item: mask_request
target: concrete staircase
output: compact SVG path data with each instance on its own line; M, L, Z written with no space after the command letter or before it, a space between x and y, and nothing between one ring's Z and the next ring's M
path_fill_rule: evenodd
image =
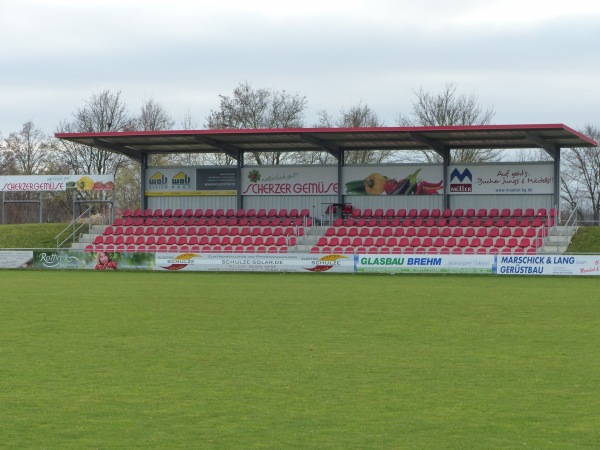
M538 253L549 254L563 254L566 250L573 236L577 232L578 226L555 226L551 231L544 241L544 245L538 251Z

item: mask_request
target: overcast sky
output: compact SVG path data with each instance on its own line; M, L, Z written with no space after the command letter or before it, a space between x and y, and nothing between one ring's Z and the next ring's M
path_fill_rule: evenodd
M600 125L600 1L594 0L341 0L194 0L0 0L0 43L0 135L6 137L29 120L47 133L52 133L93 95L103 90L120 91L130 113L137 114L143 100L154 99L170 113L180 129L184 116L189 113L200 129L204 127L208 113L219 106L218 94L230 95L238 83L247 81L255 87L298 93L308 99L306 126L315 125L318 111L325 110L337 117L341 111L361 102L371 107L388 126L395 126L398 114L409 115L418 89L439 93L447 83L455 83L458 93L475 96L482 107L495 109L494 124L563 123L579 130L586 124Z

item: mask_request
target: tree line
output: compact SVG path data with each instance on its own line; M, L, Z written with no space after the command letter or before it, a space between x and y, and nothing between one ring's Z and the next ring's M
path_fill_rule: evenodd
M242 82L228 95L218 94L218 106L210 111L203 124L205 129L246 129L322 127L354 127L484 125L491 124L496 111L491 108L483 108L476 97L459 93L456 84L449 83L439 92L433 93L420 89L415 91L411 110L406 114L399 113L393 124L388 124L367 104L360 102L336 113L324 110L318 112L316 122L306 122L308 99L299 93L255 87L249 82ZM20 129L0 138L0 175L67 174L114 174L116 182L115 203L119 208L135 208L139 204L140 192L139 168L135 162L122 155L55 139L28 121ZM145 100L137 114L130 114L120 91L103 90L92 95L66 119L59 123L55 132L76 133L89 132L152 131L178 129L198 129L198 124L188 112L179 125L161 104L153 99ZM562 156L561 196L564 206L572 210L576 208L581 219L590 218L596 221L600 220L600 158L597 148L563 149ZM439 162L439 155L432 151L399 152L373 149L368 151L347 152L346 159L347 164L380 164L390 162ZM328 152L254 152L247 156L247 163L263 165L292 164L328 164L336 162ZM150 164L155 165L229 165L235 162L225 153L202 154L153 155ZM451 153L451 163L493 162L502 159L501 151L490 149L453 149ZM47 198L50 205L47 221L53 221L72 214L72 201L67 193L50 193ZM13 208L13 222L30 221L38 212L18 205ZM600 128L587 124L581 132L597 141L600 137ZM542 151L521 153L521 160L538 160L548 157ZM15 198L29 199L32 194L18 193Z

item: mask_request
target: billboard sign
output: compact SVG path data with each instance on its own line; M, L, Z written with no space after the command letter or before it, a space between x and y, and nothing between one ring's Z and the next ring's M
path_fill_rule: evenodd
M0 192L43 192L72 190L85 191L114 191L114 175L22 175L16 176L0 176Z
M447 191L451 194L492 194L496 195L519 194L554 194L554 170L552 164L498 164L496 165L452 165L448 167L448 178L449 186Z

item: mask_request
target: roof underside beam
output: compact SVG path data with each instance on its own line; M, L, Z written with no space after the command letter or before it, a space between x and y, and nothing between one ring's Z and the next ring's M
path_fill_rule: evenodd
M541 137L531 132L526 132L526 140L538 146L543 149L555 160L559 151L558 145L547 141Z
M205 136L199 135L195 135L194 138L197 142L204 143L212 146L222 151L235 160L239 160L241 152L240 149L232 145L221 142Z
M123 154L136 161L141 162L142 158L140 154L131 150L125 146L119 145L105 141L100 138L94 138L93 140L94 146L98 148L102 148L110 151L119 153Z
M432 140L420 133L414 132L409 132L408 134L410 139L414 141L428 146L443 158L447 158L449 154L449 148L448 146Z
M339 159L341 154L341 150L339 146L322 140L315 137L311 135L305 134L300 134L299 137L306 142L321 147L325 151L333 156L337 159Z

